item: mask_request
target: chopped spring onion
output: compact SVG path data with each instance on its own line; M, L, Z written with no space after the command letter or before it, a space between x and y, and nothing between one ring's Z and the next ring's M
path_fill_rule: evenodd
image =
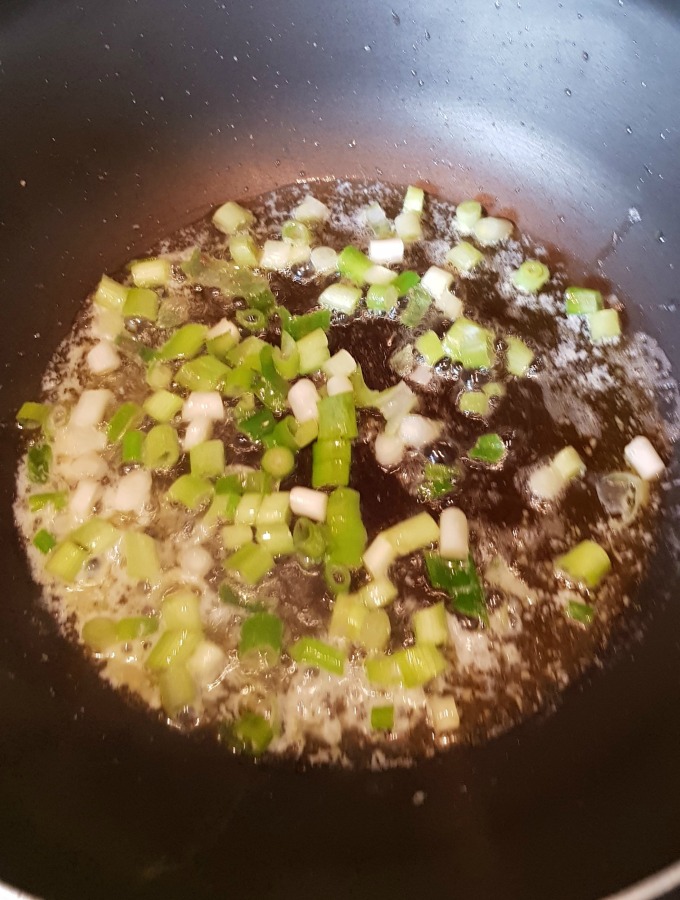
M222 726L221 735L226 744L238 752L244 752L256 756L262 754L268 747L274 737L274 732L272 726L262 715L252 712L246 712L230 726Z
M37 512L48 506L52 506L56 510L62 509L66 506L68 499L68 495L66 491L60 491L58 492L47 492L31 494L28 498L28 504L30 512Z
M91 372L95 374L105 374L114 371L121 365L120 357L115 348L109 340L102 340L97 343L88 353L86 358L87 364Z
M597 290L571 286L567 288L565 292L566 313L570 315L586 315L594 313L603 308L603 302L601 292Z
M281 653L283 637L283 623L279 617L267 612L260 612L248 617L242 624L238 650L240 660L256 657L265 662L268 667L275 665Z
M129 578L134 581L147 581L152 582L157 579L161 571L156 542L151 536L142 532L128 531L124 533L123 540L124 553L126 561L126 570Z
M513 336L507 336L505 340L507 344L506 363L506 367L509 374L520 377L524 376L534 361L535 355L529 346L521 340Z
M274 557L292 554L295 550L294 542L292 534L288 526L284 524L275 524L257 528L255 538L258 543L266 547Z
M611 569L611 561L605 550L598 544L591 540L584 540L554 561L555 569L559 572L564 574L573 581L585 584L588 588L595 589Z
M452 273L436 266L431 266L423 276L420 282L420 286L428 292L432 298L436 300L441 298L449 289L453 280Z
M366 280L366 275L373 265L370 259L359 249L351 245L344 248L338 255L338 270L340 275L360 286L364 284Z
M458 395L457 402L458 408L462 413L484 417L489 415L490 409L490 403L488 395L480 390L473 390L469 391L465 390Z
M425 360L428 365L433 366L438 362L446 355L440 339L434 331L428 330L418 337L415 343L415 348Z
M383 651L387 646L389 642L391 634L391 626L389 616L385 610L380 608L368 610L360 629L358 637L358 643L369 653L373 653Z
M168 489L166 496L170 501L181 504L191 511L197 510L208 503L212 498L214 490L212 484L207 479L195 474L184 474L175 480Z
M106 389L83 390L71 414L68 424L83 427L98 425L102 422L106 409L113 397L112 392Z
M237 427L240 432L250 438L253 442L258 443L263 442L266 437L273 432L276 423L276 419L271 411L262 409L252 415L239 421Z
M57 541L53 534L45 529L40 529L35 535L33 539L33 544L41 553L46 554L50 552L56 545Z
M409 375L415 367L416 363L414 356L414 348L412 344L406 344L398 350L393 353L389 360L390 367L395 373L401 377Z
M583 475L586 468L585 464L575 448L571 446L567 446L558 452L554 457L552 461L552 465L561 476L567 481L574 479Z
M174 379L175 383L191 391L198 392L210 392L220 387L224 382L231 370L223 363L212 355L202 355L184 363L175 374Z
M336 283L330 285L322 291L319 297L320 306L349 315L355 311L361 297L361 288L341 283Z
M265 494L257 512L256 523L259 527L263 527L278 524L282 525L288 523L290 519L290 496L288 492L277 492L270 494Z
M101 307L105 308L118 313L122 312L129 289L104 274L100 281L93 299L94 303Z
M248 331L254 333L262 331L266 328L266 316L261 310L255 309L243 309L236 312L235 317L237 324Z
M326 523L328 538L328 558L330 563L346 566L351 569L359 567L366 546L367 534L361 516L359 491L345 487L339 487L329 495L327 502Z
M387 434L383 432L376 437L374 448L377 462L385 469L390 469L399 465L402 461L405 451L405 446L398 435Z
M483 253L467 241L461 241L450 249L446 255L446 261L458 271L467 273L472 271L484 258Z
M290 492L290 505L292 513L297 516L303 516L318 522L323 522L326 518L328 500L328 496L323 492L300 486L296 486Z
M370 611L354 595L343 594L336 597L333 603L332 613L328 631L330 637L348 640L357 643L364 623Z
M49 475L52 459L52 450L50 444L34 444L29 449L27 453L27 471L29 480L33 483L38 484L43 484L47 482Z
M420 214L414 211L404 211L397 216L394 221L395 230L398 237L402 239L405 244L409 244L421 240L423 235Z
M397 559L397 554L389 540L382 534L378 534L363 555L363 560L366 570L375 578L385 576L390 566Z
M395 654L382 656L375 656L367 658L364 663L364 667L367 679L372 684L383 687L399 686L402 682L402 677L399 662L399 657Z
M441 734L456 730L460 724L460 716L456 705L455 700L452 696L429 696L427 699L428 717L433 729L437 734Z
M88 551L69 539L57 544L46 560L45 568L48 573L66 582L73 582L89 557Z
M336 251L329 247L316 247L311 250L310 259L311 263L317 273L326 275L337 272L337 261L338 255Z
M463 615L473 618L478 618L485 622L488 618L486 608L485 595L473 560L471 556L464 560L451 560L445 559L437 552L425 552L424 557L429 581L434 588L445 591L451 600L451 605L453 609Z
M391 656L396 661L400 675L401 682L408 688L422 687L446 670L447 664L446 659L435 645L423 643L397 651Z
M143 416L142 410L138 404L133 402L124 402L116 411L108 422L107 437L109 443L117 443L129 430L134 429L141 423Z
M343 652L332 646L312 637L304 637L295 642L288 650L289 654L294 661L299 664L323 669L337 675L343 675L346 657Z
M321 399L318 405L319 420L318 435L320 440L350 440L357 437L358 433L356 421L356 411L352 393L342 393L331 396L327 396Z
M400 238L391 237L389 238L370 240L368 258L374 263L383 265L387 265L399 263L403 261L404 253L404 243Z
M145 467L154 471L165 470L172 468L180 458L180 446L177 432L170 424L159 424L150 429L144 439L142 447L142 462Z
M591 340L595 343L612 342L619 338L621 334L621 326L618 310L611 308L607 308L594 312L588 316L588 320Z
M166 286L170 280L172 275L172 268L169 260L161 258L151 258L138 261L131 264L130 268L130 272L134 285L138 288L153 288Z
M303 516L296 521L293 532L293 541L295 549L306 563L317 563L322 560L326 549L326 540L322 528L310 519Z
M272 347L272 360L276 371L284 380L290 380L297 377L299 373L299 351L295 341L287 332L282 331L280 348Z
M427 462L424 467L423 480L419 487L418 494L420 499L427 502L442 498L454 490L461 474L460 469L454 465Z
M353 395L353 387L352 383L347 376L332 376L327 380L326 388L328 396L334 396L338 394L347 393Z
M413 614L412 623L417 643L439 645L447 643L449 638L445 607L443 601L418 610Z
M439 550L441 556L446 559L467 560L469 556L469 539L467 518L462 510L455 507L449 507L442 511L440 518L440 527Z
M417 327L424 317L431 305L432 301L432 295L423 287L421 283L410 289L407 295L408 301L406 306L400 314L400 320L402 324L408 327L413 328Z
M375 312L388 312L394 308L397 304L399 296L397 288L391 283L386 284L372 284L369 288L366 298L366 304L368 309Z
M117 643L119 639L117 634L115 621L112 618L104 616L95 616L86 621L83 626L81 632L81 636L84 644L92 651L99 654L104 653Z
M191 474L205 478L215 478L223 474L225 465L225 451L223 441L215 439L203 442L192 447L189 451Z
M520 290L526 293L536 293L546 284L550 277L550 271L546 265L537 260L525 260L518 269L513 272L512 277L513 284Z
M260 493L248 491L244 493L241 497L235 513L235 523L238 525L256 525L258 513L264 498Z
M569 601L566 608L566 613L569 618L583 625L587 626L591 624L595 616L595 608L589 604L577 601Z
M299 354L300 366L300 374L305 375L319 370L330 357L330 353L328 347L328 340L325 332L320 328L306 334L296 342Z
M297 422L305 422L319 419L319 404L320 398L315 385L311 380L303 378L297 381L290 389L288 393L288 401L292 412Z
M596 486L598 496L603 507L608 514L618 518L608 524L613 528L625 527L635 520L640 509L648 501L649 487L647 482L627 471L609 473L601 477Z
M146 660L146 668L153 672L161 672L182 663L186 663L195 651L202 639L202 631L181 629L183 630L166 630L162 632Z
M16 415L16 420L20 427L26 429L36 429L44 426L50 413L50 407L46 404L28 401L23 403Z
M491 433L480 436L473 447L469 450L468 455L470 459L477 460L491 464L497 464L503 459L507 451L506 445L497 433Z
M289 220L282 225L281 230L281 235L284 240L293 244L311 244L312 236L309 229L302 221Z
M312 443L318 437L318 423L314 420L299 423L295 432L295 438L298 448L301 449Z
M330 211L326 205L311 195L307 195L303 201L293 210L292 216L299 221L307 223L313 223L325 221L330 216Z
M159 390L152 394L144 401L143 408L145 413L158 422L165 423L173 419L178 412L182 409L184 402L180 396L166 390Z
M252 586L258 583L275 565L274 559L268 549L261 544L247 543L224 561L224 569L232 572L244 583Z
M455 362L461 362L465 369L492 368L495 359L494 348L494 335L492 331L481 326L469 319L462 317L456 320L446 333L442 342L445 353Z
M93 517L70 533L69 539L86 550L93 556L102 554L113 547L120 540L120 531L110 523L100 518Z
M423 213L425 193L423 189L413 185L409 185L405 193L402 209L409 212L413 212L419 214Z
M478 242L483 246L495 245L506 240L511 236L513 229L513 224L509 220L490 216L482 218L475 223L473 230L474 235Z
M382 536L388 541L397 556L405 556L424 548L439 540L439 526L428 512L422 512L400 522L382 532Z
M472 230L476 224L482 218L482 206L478 201L472 200L467 200L457 204L455 216L456 223L460 229L467 232Z
M284 478L292 472L295 467L295 457L292 451L285 447L273 447L264 452L261 462L262 468L278 480Z
M254 216L251 212L232 201L228 201L217 209L214 214L212 219L214 226L228 236L240 231L245 230L253 224L255 220Z
M325 583L333 595L340 595L349 592L351 584L351 571L346 565L339 563L329 561L325 563L324 572Z
M239 266L249 268L253 268L258 266L260 258L260 251L252 237L246 233L238 233L231 236L228 243L229 251L234 262Z
M398 593L397 587L385 576L378 576L361 588L357 595L358 597L367 608L372 609L381 608L390 604L397 597Z
M312 450L313 457L312 476L312 488L346 486L349 482L351 459L351 445L349 441L343 440L319 440L314 443Z
M123 314L125 318L140 318L155 322L158 314L159 300L158 296L155 291L148 288L135 287L129 289L123 308Z
M322 367L325 375L329 378L336 376L350 376L356 371L357 365L353 356L346 349L341 349L332 356Z
M192 675L186 665L179 663L175 663L158 675L161 704L166 715L172 718L191 706L195 699L196 693L196 685Z
M319 329L325 332L329 329L331 318L330 310L326 309L316 310L303 315L293 316L283 307L278 307L278 311L281 321L282 329L291 335L296 341L300 341L305 336Z
M121 459L124 464L135 463L141 463L143 459L143 448L145 441L145 435L142 431L136 430L132 430L127 432L123 435L121 449Z
M158 619L154 616L131 616L122 618L117 622L115 627L117 640L124 643L144 638L156 632L159 626Z
M232 524L223 526L221 533L223 548L229 551L235 551L247 544L253 542L253 532L250 525L240 524Z
M371 709L371 726L373 730L382 731L392 731L394 727L394 706L390 704L391 705L375 706Z
M157 358L161 360L190 359L197 355L204 343L208 330L206 326L198 323L190 323L176 330L160 349L157 354Z
M199 598L193 591L186 589L178 589L164 597L161 606L161 626L167 630L188 630L201 631L202 627Z
M638 435L629 442L624 449L624 457L629 466L635 470L641 478L647 481L655 480L661 475L665 468L665 464L650 441L646 436Z

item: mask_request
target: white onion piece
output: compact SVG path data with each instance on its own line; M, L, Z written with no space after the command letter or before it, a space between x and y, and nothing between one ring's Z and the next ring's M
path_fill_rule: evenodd
M352 374L356 371L357 365L356 361L352 355L345 349L341 349L322 365L322 370L327 377L338 376L348 376Z
M473 233L480 244L487 246L498 244L510 237L513 231L513 223L506 219L488 216L478 220L473 229Z
M463 312L463 304L459 297L458 297L449 290L445 290L442 295L434 300L434 305L443 315L452 320L459 318Z
M423 276L420 283L423 288L436 300L442 297L449 289L454 277L452 273L436 266L431 266Z
M194 447L210 439L212 435L212 420L207 417L197 417L189 422L186 429L182 443L183 450L187 452Z
M439 734L455 731L460 726L460 716L456 705L455 700L452 696L435 696L431 695L426 699L429 720L435 732Z
M206 418L215 421L220 421L224 419L225 415L223 402L220 393L216 391L193 391L184 403L182 410L182 418L186 421L191 421L198 418Z
M400 423L399 430L399 436L405 445L417 449L421 449L437 440L441 432L441 423L420 415L413 414L404 416Z
M308 488L297 486L290 490L290 507L293 514L297 516L305 516L315 521L320 522L325 521L326 516L328 496L323 492Z
M402 461L405 450L404 444L398 436L382 433L377 436L375 443L375 454L377 462L385 469L391 469L398 465Z
M83 427L70 424L67 427L59 430L55 435L53 446L55 456L79 457L89 452L103 450L106 445L106 434L93 426Z
M431 381L434 375L433 369L429 366L422 364L417 366L408 376L409 380L414 383L423 386L427 386Z
M84 390L72 411L68 424L79 427L96 426L102 422L106 408L113 398L113 393L107 389Z
M464 560L468 558L469 552L469 535L467 518L461 509L454 507L450 507L443 510L440 517L440 528L439 551L441 556L446 559Z
M293 210L292 217L297 220L303 222L308 222L325 221L330 215L330 211L328 207L320 201L311 195L307 195L303 201Z
M399 263L403 261L404 253L404 243L402 239L398 238L375 239L370 241L368 255L370 260L375 263L382 265L386 265Z
M181 569L193 576L199 578L204 578L213 566L213 558L209 551L200 545L194 546L186 546L178 553L178 562Z
M371 285L375 284L380 285L388 284L395 280L397 276L397 272L380 265L373 265L364 273L364 279L367 284Z
M657 479L665 469L665 465L654 447L646 436L637 436L624 448L624 456L626 461L638 474L642 478L647 481Z
M353 386L350 380L345 375L335 375L328 379L326 387L328 396L332 396L343 393L353 393Z
M91 371L95 374L104 374L116 370L121 364L120 356L111 342L107 340L102 340L89 351L86 358L87 364Z
M121 477L114 490L110 503L111 508L121 512L131 512L139 515L149 502L152 485L152 478L151 473L143 469L136 469Z
M290 389L288 395L288 402L295 419L300 423L312 420L318 420L318 403L320 398L316 387L312 381L308 379L299 379Z
M365 567L374 578L386 575L390 566L396 558L396 552L388 539L382 534L378 534L371 544L364 553L363 560Z
M101 486L99 482L91 479L84 479L78 484L69 501L69 509L74 518L80 521L89 518L101 493Z
M238 328L234 322L232 322L226 318L223 318L212 327L207 333L207 338L212 339L227 333L231 334L237 341L240 340L240 333Z
M265 269L274 270L283 270L289 267L291 263L291 257L292 245L286 241L268 240L264 242L260 262L260 267Z
M64 460L60 465L59 470L61 475L69 482L75 482L85 478L89 478L97 480L101 480L108 472L108 467L106 463L98 453L91 451L72 458Z
M312 265L317 273L322 274L329 274L337 272L337 261L338 255L336 251L329 247L317 247L311 250L310 259Z
M204 640L198 646L187 662L187 669L196 683L203 688L209 688L218 682L227 664L227 657L221 648L216 644L210 641Z

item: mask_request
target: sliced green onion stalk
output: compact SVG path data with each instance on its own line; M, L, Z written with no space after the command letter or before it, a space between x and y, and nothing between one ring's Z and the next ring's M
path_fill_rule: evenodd
M349 482L351 462L351 445L349 441L343 440L323 440L319 439L312 446L312 487L315 489L323 487L340 487L347 486Z
M480 202L473 200L467 200L457 204L455 216L457 225L464 231L469 231L473 229L475 225L482 217L482 208Z
M47 554L56 546L57 541L53 534L45 529L40 529L35 535L33 539L33 545L43 554Z
M260 363L260 356L262 349L266 346L266 342L253 334L243 340L228 353L226 357L226 362L230 365L237 367L245 367L259 372L261 368Z
M294 548L305 562L312 564L322 562L326 548L326 540L324 534L324 530L320 525L305 517L299 517L295 523L293 534Z
M394 727L394 705L390 705L374 706L371 710L371 726L373 730L380 731L392 731Z
M429 581L432 586L447 593L451 601L450 605L454 611L466 616L488 622L485 594L471 555L467 560L453 560L445 559L435 552L425 551L424 558Z
M239 266L250 268L254 268L258 266L260 257L260 251L252 237L249 234L243 233L231 235L228 243L229 251L234 262Z
M175 383L191 391L210 391L220 388L231 371L229 367L215 357L208 354L197 357L183 364L176 372L174 378Z
M383 608L377 608L368 610L360 629L358 639L360 646L369 653L375 653L383 651L387 646L389 642L391 634L391 626L388 613Z
M158 316L159 298L155 291L148 288L135 287L129 289L122 311L125 318L137 318L155 322Z
M212 219L214 226L227 235L232 235L238 232L247 230L253 224L255 220L253 213L233 201L228 201L217 209L214 214Z
M407 294L407 304L400 316L401 323L407 327L414 328L419 325L432 304L432 296L420 283L409 290Z
M402 209L405 211L412 212L419 214L423 213L425 194L424 189L418 187L413 185L409 185L405 193Z
M273 363L278 374L284 379L291 380L297 377L299 373L299 351L296 342L286 331L282 331L281 336L281 348L272 348L272 355Z
M172 268L169 260L161 258L151 258L134 262L130 266L130 273L135 286L139 288L148 288L163 287L168 284L172 276Z
M68 501L68 494L65 490L55 492L42 492L29 495L28 500L28 507L31 512L37 512L51 505L56 510L60 510L64 508Z
M188 510L195 511L208 504L212 498L214 490L213 485L205 478L195 474L184 474L175 480L167 491L167 498L171 501L185 506Z
M386 284L373 284L369 287L366 298L366 304L368 309L375 312L388 312L396 306L399 298L399 293L393 282Z
M483 391L474 390L468 391L464 390L458 395L457 404L460 411L466 414L484 417L489 415L490 409L490 403L489 398Z
M81 632L81 637L84 644L94 653L101 654L105 653L119 642L115 622L112 618L104 616L96 616L87 620L83 625Z
M238 649L239 657L243 662L256 661L270 667L278 662L282 648L283 634L283 623L279 617L266 611L250 615L242 624Z
M305 335L297 341L297 347L299 354L299 366L301 375L306 375L319 370L330 357L330 352L328 348L328 340L324 330L319 327Z
M258 493L247 491L241 497L235 515L235 524L255 525L260 508L263 501L262 495Z
M603 299L600 291L586 288L572 286L567 288L565 292L565 301L567 314L572 315L586 315L597 312L603 308Z
M216 524L220 522L230 524L234 522L235 513L240 501L240 495L236 493L223 493L214 495L210 506L204 516L202 521L207 525Z
M489 398L500 398L506 395L507 392L505 386L499 382L491 381L483 385L481 389Z
M194 592L188 589L181 588L172 592L164 597L161 604L161 626L167 630L177 630L202 631L202 627L199 598Z
M441 340L434 331L428 330L418 337L415 343L415 347L428 365L433 366L446 356Z
M284 447L296 453L299 449L296 441L297 423L293 416L289 415L278 421L272 430L266 436L265 445L267 448L276 447Z
M191 359L198 354L205 341L208 330L206 326L198 323L189 323L176 330L166 342L162 345L157 354L157 359L167 361L177 359Z
M628 526L635 520L640 510L647 502L649 498L649 487L648 483L636 475L626 471L607 473L599 479L596 487L599 499L603 507L608 514L616 518L610 521L610 527L615 529Z
M162 708L168 717L173 718L193 704L197 692L194 680L186 665L179 663L175 663L159 674L158 681Z
M257 309L247 309L245 310L238 310L235 315L235 320L240 327L252 333L262 332L266 327L266 317L264 313Z
M178 437L174 428L168 424L160 424L153 427L145 436L142 448L142 462L145 467L155 471L160 471L172 468L179 461L180 449Z
M70 583L76 579L82 567L89 558L88 551L74 542L67 539L57 544L46 560L45 569L48 573L61 580Z
M412 372L416 365L416 361L414 357L414 348L412 344L407 344L393 353L389 360L390 368L400 377L406 377Z
M373 265L369 257L356 247L349 245L339 253L337 262L340 275L360 286L364 284L366 275Z
M421 240L423 235L421 219L421 214L411 210L406 210L396 216L394 221L395 231L398 237L402 239L405 244L409 244Z
M128 531L124 533L123 540L124 555L126 560L126 570L129 578L133 581L138 582L144 581L155 582L161 573L161 569L156 542L152 537L142 532Z
M186 630L166 630L162 632L147 658L145 664L147 669L153 672L160 672L176 665L186 663L195 651L202 640L202 632L197 630Z
M329 561L326 562L324 569L324 576L327 587L333 595L341 595L349 592L351 585L351 571L347 566L342 564Z
M228 353L234 349L239 343L240 337L237 328L235 334L230 328L213 336L208 332L206 343L206 348L209 354L223 361L227 358Z
M537 260L525 260L518 269L514 271L511 277L514 285L521 291L528 293L536 293L546 284L550 277L550 271L546 265Z
M618 310L611 308L596 311L588 316L588 320L590 332L590 336L593 343L601 343L617 341L621 334L621 326Z
M477 440L475 444L468 453L469 458L494 465L502 461L507 451L506 445L497 433L490 433L480 436Z
M460 726L460 715L453 696L445 696L429 695L426 701L428 713L428 717L435 733L441 734L454 731Z
M108 521L97 517L93 517L81 525L70 533L69 539L86 550L93 557L104 553L115 545L120 540L120 531Z
M350 569L360 567L367 540L367 533L361 516L359 491L346 487L339 487L329 495L326 516L326 529L328 536L328 561L333 564L346 566Z
M297 664L323 669L335 675L343 675L346 655L340 650L315 638L309 637L302 637L288 648L288 653Z
M595 617L595 608L591 605L586 603L575 601L569 601L566 608L567 617L583 625L587 626L591 625Z
M449 250L446 255L446 261L458 271L467 273L473 270L484 259L484 255L472 244L466 241L461 241Z
M424 686L446 670L447 666L446 660L439 649L433 645L423 643L397 651L392 657L396 659L401 677L401 681L406 688L414 688Z
M370 609L381 608L390 604L398 595L398 588L385 576L378 576L366 584L358 591L357 596L366 607Z
M319 304L326 308L349 315L354 312L361 298L361 288L356 286L343 283L336 283L330 285L322 291L319 297Z
M509 374L519 377L526 375L534 360L535 354L527 344L521 340L513 336L507 336L505 339L507 344L506 363L506 367Z
M273 413L269 410L261 410L253 415L239 421L237 427L239 431L249 437L254 443L262 443L266 437L273 432L276 424L276 420Z
M590 589L595 589L611 570L612 565L609 556L601 546L592 540L584 540L565 554L557 558L554 562L556 571L565 575L572 581L583 584Z
M172 420L182 408L184 402L182 398L176 394L166 390L159 390L152 394L144 401L143 410L146 414L158 422L164 423Z
M221 739L236 752L247 753L257 757L266 751L274 737L274 732L272 726L262 715L252 712L246 712L230 726L225 725L221 730Z
M295 549L292 533L286 524L272 524L274 525L258 526L256 533L256 541L266 547L273 556L277 557L291 555Z
M426 643L436 645L446 644L449 638L444 602L441 602L418 610L413 614L412 623L417 643Z
M320 440L350 440L356 438L358 434L356 419L356 410L352 393L346 392L330 396L323 397L318 404L318 435Z
M266 547L255 543L250 543L245 545L226 559L224 563L224 568L236 575L238 579L244 583L252 586L260 582L264 577L274 566L274 558Z
M224 549L228 551L237 551L245 545L252 543L253 539L253 531L251 525L241 524L230 524L223 527L221 533L222 541Z
M481 326L469 319L462 317L454 322L445 335L442 342L445 353L455 362L460 362L467 369L491 368L495 362L494 343L494 335L492 331Z
M293 471L295 467L295 457L292 451L285 447L274 447L267 450L262 457L262 468L278 480L283 479Z
M281 320L282 330L288 333L297 341L320 328L325 332L330 328L331 318L330 310L326 309L320 309L301 315L296 316L291 314L283 307L278 307L279 316Z
M290 519L290 492L276 492L264 496L257 513L256 524L260 527L271 525L287 525Z
M49 444L35 444L30 447L27 453L27 472L29 481L35 484L42 484L46 483L48 479L52 461L52 450Z
M361 368L358 365L356 371L349 376L353 386L355 403L357 408L361 408L374 407L381 395L380 391L371 389L366 385Z
M310 244L312 239L312 235L308 227L302 222L294 220L289 220L282 225L281 231L281 235L284 240L297 244Z
M399 658L396 654L381 656L373 656L366 659L364 663L364 669L368 680L371 684L382 687L388 687L397 686L402 684L402 677Z
M358 642L362 627L368 615L369 611L355 595L347 594L338 595L333 603L331 618L328 631L330 637L337 638L353 642Z
M225 449L222 440L215 439L202 442L192 447L189 452L191 471L193 475L205 478L216 478L224 474L225 462Z
M261 374L255 376L253 388L255 394L266 407L277 413L284 413L288 407L287 399L289 388L288 382L278 373L274 364L273 349L269 344L265 344L260 353L260 364Z
M439 526L428 512L422 512L400 522L382 532L382 536L387 540L394 550L397 556L405 556L424 548L439 540Z
M117 313L122 313L129 289L104 274L100 281L92 301L99 306Z
M47 404L28 401L22 404L15 417L17 422L20 427L27 430L40 428L44 427L50 413L50 408Z
M108 422L107 433L108 442L113 444L119 442L128 431L136 428L141 422L143 418L143 412L141 408L137 403L131 402L124 402L116 411Z
M145 638L154 633L158 630L159 624L158 619L154 616L130 616L121 618L115 625L116 638L119 642L124 643Z
M460 469L455 465L427 462L424 467L423 480L419 487L418 492L419 499L426 502L437 500L449 494L454 490L461 475Z
M136 430L132 430L127 432L123 435L121 447L121 459L124 464L135 464L142 463L143 459L143 448L145 440L145 435L142 431Z

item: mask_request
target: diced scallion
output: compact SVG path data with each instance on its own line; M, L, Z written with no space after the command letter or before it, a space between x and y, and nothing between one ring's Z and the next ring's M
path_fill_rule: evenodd
M591 540L584 540L569 551L555 560L555 567L557 571L565 574L569 579L583 584L592 589L597 587L611 569L611 560L603 547Z

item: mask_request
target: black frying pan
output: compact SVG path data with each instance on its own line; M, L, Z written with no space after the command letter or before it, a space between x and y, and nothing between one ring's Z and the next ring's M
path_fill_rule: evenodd
M642 592L644 637L623 642L602 668L568 691L554 716L538 717L481 749L462 748L411 770L376 774L270 768L231 758L201 736L185 738L149 718L103 685L77 650L60 639L29 578L10 515L17 445L11 419L20 401L37 392L41 371L84 295L101 275L216 203L305 177L344 175L424 182L453 199L482 194L493 209L512 213L529 232L566 250L590 271L598 266L628 300L632 325L646 327L680 369L677 275L680 271L680 11L672 0L451 0L324 3L271 0L117 0L4 0L0 10L0 312L3 594L0 604L0 877L47 898L392 897L428 894L464 898L591 898L605 896L673 864L680 856L680 611L671 496L663 541ZM680 881L677 867L628 898L656 896Z

